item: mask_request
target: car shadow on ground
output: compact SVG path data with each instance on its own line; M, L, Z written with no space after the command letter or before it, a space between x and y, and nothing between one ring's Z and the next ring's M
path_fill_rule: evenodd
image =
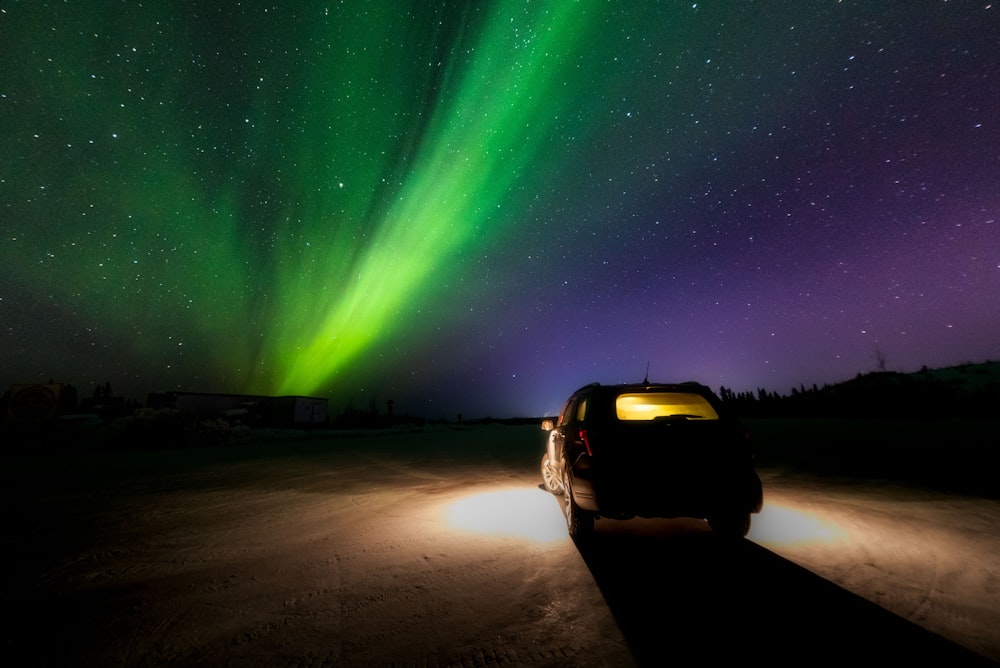
M748 540L725 540L683 521L658 531L641 524L638 530L619 529L602 531L601 524L624 525L629 523L600 520L594 537L585 544L577 544L639 666L654 665L731 665L761 662L768 666L889 665L996 666L995 663L894 614L838 586Z

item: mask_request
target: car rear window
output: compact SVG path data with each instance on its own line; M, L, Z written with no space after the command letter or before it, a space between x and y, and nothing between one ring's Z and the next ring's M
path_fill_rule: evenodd
M708 401L701 395L694 393L670 392L645 392L643 393L626 393L618 395L616 402L616 412L618 420L629 421L649 421L660 417L685 416L691 419L718 420L719 415Z

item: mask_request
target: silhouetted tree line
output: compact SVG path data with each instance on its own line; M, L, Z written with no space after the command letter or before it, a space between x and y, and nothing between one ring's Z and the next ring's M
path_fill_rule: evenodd
M422 425L427 421L423 418L407 415L395 415L395 401L391 399L385 402L385 412L380 411L377 399L373 397L370 401L367 410L354 408L353 401L349 402L344 411L330 421L330 426L341 429L375 429L409 424Z
M112 389L110 382L95 385L91 395L80 398L78 405L74 410L84 413L93 413L99 415L106 420L129 416L133 414L141 405L137 400L126 398L115 393ZM72 385L63 386L63 394L69 389L75 394L76 390Z
M993 418L1000 415L1000 387L994 365L989 363L956 367L956 374L944 376L924 368L920 372L909 374L882 371L857 375L854 379L834 385L792 388L789 394L783 395L760 388L755 392L735 392L725 387L720 388L720 398L737 416L749 418L771 417L834 418L880 418L927 419L951 417ZM962 373L990 375L981 382L972 382Z
M834 385L793 387L787 395L759 387L756 391L736 392L724 386L718 391L722 402L739 417L751 418L786 417L817 418L929 418L952 417L995 418L1000 416L1000 362L988 362L981 364L966 364L944 369L930 370L925 367L919 372L907 374L885 371L857 375L854 379ZM132 415L142 406L139 402L116 395L109 382L95 385L91 393L82 397L75 386L63 383L58 400L57 415L64 416L76 413L98 415L107 422ZM424 417L396 414L393 400L385 401L385 411L379 410L379 403L373 398L366 410L355 408L350 402L342 414L329 420L328 424L336 428L376 428L408 424L421 425L428 421ZM11 397L10 390L5 390L0 396L0 424L4 420ZM457 421L464 422L460 414Z

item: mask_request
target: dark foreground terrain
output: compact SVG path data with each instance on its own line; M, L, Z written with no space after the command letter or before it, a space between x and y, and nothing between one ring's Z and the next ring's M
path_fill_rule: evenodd
M38 450L26 442L6 457L3 486L11 523L5 535L3 662L23 666L251 666L708 665L738 655L770 665L997 665L1000 645L1000 502L981 491L982 475L960 490L957 464L942 465L939 481L922 464L905 467L905 485L886 477L886 450L852 474L851 459L872 427L836 452L829 425L816 432L800 424L758 423L766 504L746 540L734 545L718 541L700 520L598 522L596 545L582 552L566 537L557 501L538 488L537 464L544 436L536 426L441 427L366 434L259 434L223 445L149 450L134 442L112 451L75 451L70 444ZM814 461L794 442L815 437Z

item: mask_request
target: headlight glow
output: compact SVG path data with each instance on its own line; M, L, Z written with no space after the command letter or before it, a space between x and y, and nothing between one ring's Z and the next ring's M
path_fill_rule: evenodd
M525 538L544 543L560 540L569 540L565 522L558 504L554 502L551 494L536 488L513 488L497 491L485 492L467 496L446 507L445 512L448 524L457 529L472 533Z

